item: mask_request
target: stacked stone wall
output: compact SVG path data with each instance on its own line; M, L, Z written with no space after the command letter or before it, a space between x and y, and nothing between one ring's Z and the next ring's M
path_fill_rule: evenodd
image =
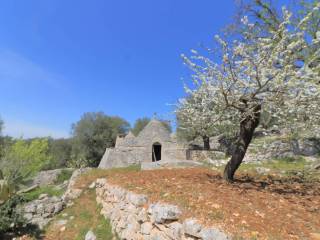
M102 207L101 213L108 219L110 219L113 230L119 237L120 239L133 240L147 239L176 240L190 240L194 239L205 240L222 240L231 239L223 232L216 228L207 228L200 224L198 220L192 218L184 220L181 218L182 212L177 206L158 202L156 203L149 203L147 196L139 194L133 193L120 187L109 184L106 179L96 179L96 187L97 201Z

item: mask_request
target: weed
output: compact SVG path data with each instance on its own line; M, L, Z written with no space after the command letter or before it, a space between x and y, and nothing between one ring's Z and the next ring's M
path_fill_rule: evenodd
M63 192L64 194L64 189L58 189L54 186L43 186L45 187L41 187L34 189L35 190L23 194L24 199L27 201L31 201L37 199L38 199L41 194L47 194L50 196L62 196Z
M74 170L65 169L64 168L58 176L55 182L53 183L57 184L61 184L65 181L70 179L72 175L73 171Z

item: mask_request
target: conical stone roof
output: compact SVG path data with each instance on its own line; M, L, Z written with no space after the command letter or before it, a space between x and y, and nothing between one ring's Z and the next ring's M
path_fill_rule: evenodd
M140 140L148 141L149 140L151 141L156 138L163 141L169 141L170 139L170 132L164 125L161 121L154 119L152 120L151 120L139 134L137 138Z

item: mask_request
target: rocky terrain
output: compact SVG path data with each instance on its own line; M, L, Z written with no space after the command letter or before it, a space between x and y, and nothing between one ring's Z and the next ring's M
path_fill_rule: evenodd
M319 239L320 230L319 213L320 195L319 140L312 139L292 141L277 134L257 136L249 149L244 163L240 168L236 182L230 186L221 180L220 172L228 159L222 149L221 145L212 145L220 147L219 151L193 151L194 156L201 164L184 164L172 167L177 169L168 170L165 163L159 166L147 165L143 168L149 171L140 171L140 165L127 168L104 170L87 168L83 169L62 169L40 172L32 181L29 188L21 192L29 201L20 208L26 220L40 229L41 239L83 239L87 240L108 239L201 239L269 239ZM19 239L34 239L31 235L25 235ZM278 228L281 223L282 229ZM268 229L263 228L267 225Z

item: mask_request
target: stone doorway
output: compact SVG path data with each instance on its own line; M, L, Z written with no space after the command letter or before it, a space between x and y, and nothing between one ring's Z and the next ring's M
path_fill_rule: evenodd
M161 149L162 147L160 143L154 143L152 147L152 162L160 161L161 159Z

